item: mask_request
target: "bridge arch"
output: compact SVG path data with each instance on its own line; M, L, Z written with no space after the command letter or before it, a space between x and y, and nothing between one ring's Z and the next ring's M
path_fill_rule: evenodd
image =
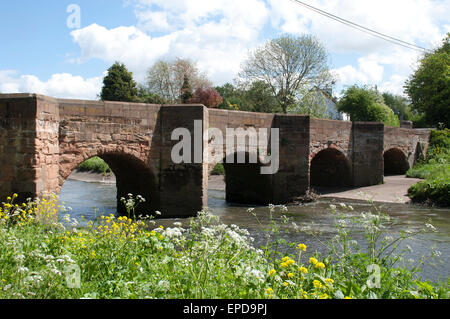
M386 151L383 156L384 160L384 176L400 175L404 175L409 170L410 166L407 157L403 151L398 148L391 148Z
M121 200L122 197L127 198L129 193L135 196L140 195L147 201L138 205L136 213L144 215L150 215L160 208L160 198L156 176L150 166L144 161L135 155L122 151L107 150L97 152L94 154L84 155L68 165L62 165L60 172L60 182L59 190L61 190L65 182L70 175L81 163L90 158L97 156L104 160L109 166L116 177L117 199L117 212L121 215L126 215L127 211Z
M271 203L273 195L272 194L271 175L261 175L261 167L265 165L260 162L258 156L255 164L250 162L251 157L249 152L236 152L229 155L223 159L223 164L225 171L226 195L226 201L241 204L257 204L266 205ZM245 158L245 162L241 163L237 162L239 158Z
M312 159L310 165L310 186L325 186L329 187L346 186L352 186L352 171L350 162L343 152L336 148L330 147L317 153Z

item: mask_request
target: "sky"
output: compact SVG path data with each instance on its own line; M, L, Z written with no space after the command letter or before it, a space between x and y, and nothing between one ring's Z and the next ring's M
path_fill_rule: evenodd
M338 78L334 94L339 95L345 87L355 84L377 86L380 91L402 94L405 80L413 73L422 54L420 51L408 49L374 37L322 16L301 6L290 0L54 0L17 0L13 1L0 1L0 93L37 93L60 98L97 99L107 69L116 61L124 62L138 83L144 83L147 71L156 61L178 58L186 58L196 62L199 69L207 74L214 85L232 84L249 53L271 39L284 34L296 35L313 34L320 40L329 53L329 66ZM440 45L446 33L450 31L450 0L302 0L310 5L376 31L428 49L433 49Z

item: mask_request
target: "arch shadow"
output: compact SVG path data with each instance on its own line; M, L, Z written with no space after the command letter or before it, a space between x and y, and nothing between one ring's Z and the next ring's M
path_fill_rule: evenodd
M122 198L128 199L128 193L134 196L141 195L146 201L139 204L136 209L135 214L147 216L155 213L160 208L160 198L157 181L155 175L149 165L133 155L122 152L107 151L109 152L100 152L88 158L83 159L80 163L76 163L71 171L72 172L84 161L97 155L108 164L116 178L117 198L117 210L118 214L124 216L128 215L127 209L121 199ZM64 178L64 182L67 180L68 176Z
M226 201L228 202L240 204L247 204L266 205L272 202L272 175L262 175L260 170L263 165L259 160L258 157L256 163L250 163L250 153L236 152L237 153L230 154L222 160L225 171L226 195ZM241 159L245 159L244 163Z
M404 175L410 169L410 165L404 152L397 148L391 148L385 152L383 156L384 160L384 175L387 176Z
M311 162L310 169L310 186L341 187L352 187L352 171L350 162L342 152L334 148L328 148L321 151L315 155Z

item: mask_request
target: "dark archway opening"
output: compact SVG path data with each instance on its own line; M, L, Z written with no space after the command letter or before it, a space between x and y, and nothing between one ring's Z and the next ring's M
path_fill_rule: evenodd
M89 215L93 211L93 207L107 207L108 211L99 211L98 214L103 214L110 213L112 204L115 200L115 211L120 215L129 216L127 209L121 199L122 198L128 199L128 194L132 194L134 198L139 195L146 199L136 207L135 215L153 215L158 209L160 205L159 193L155 177L148 165L132 155L121 153L104 153L97 156L107 163L113 174L112 178L106 178L110 182L114 183L115 178L115 190L111 183L108 185L104 183L105 179L105 174L94 174L90 183L86 184L87 180L79 179L75 184L71 180L70 191L78 193L84 197L80 198L71 193L71 198L81 200L86 197L86 204L82 203L76 203L78 210L82 209L86 210L83 216ZM60 192L67 195L65 184Z
M250 157L249 153L242 154L235 153L226 157L223 162L224 162L226 190L226 201L232 203L266 205L272 202L272 198L271 175L265 175L261 174L261 167L263 166L260 162L254 163L250 163ZM240 157L245 159L245 163L237 163Z
M404 153L400 149L394 148L389 150L384 153L384 176L404 175L409 170L410 166L406 157Z
M311 162L310 173L310 185L313 186L340 187L348 187L352 186L351 175L351 166L349 161L343 153L336 149L332 148L329 148L317 153Z

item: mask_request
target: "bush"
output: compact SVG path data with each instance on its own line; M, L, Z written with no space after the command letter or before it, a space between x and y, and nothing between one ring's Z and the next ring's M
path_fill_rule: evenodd
M112 172L110 168L106 162L99 157L93 157L89 159L80 164L77 168L80 171L87 171L91 172L107 174Z
M381 122L385 124L385 125L399 127L400 123L398 117L384 102L384 98L378 91L365 87L359 87L355 85L347 89L344 93L342 98L337 105L339 111L349 114L352 121L358 121Z
M450 130L446 129L441 131L433 130L431 132L430 141L426 161L420 162L406 173L408 177L412 177L425 179L426 180L414 185L408 190L408 194L411 199L416 202L423 202L431 204L436 204L442 206L450 206Z
M222 163L218 163L214 168L211 173L211 175L225 175L225 169Z

